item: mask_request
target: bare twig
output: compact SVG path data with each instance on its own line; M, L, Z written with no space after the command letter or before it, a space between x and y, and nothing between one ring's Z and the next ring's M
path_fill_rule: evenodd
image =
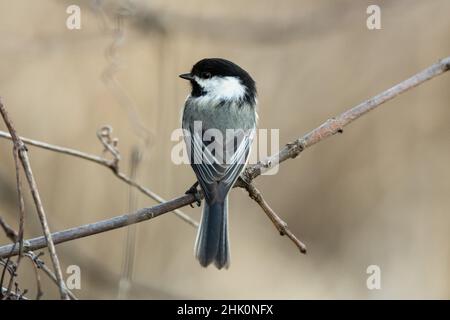
M281 236L286 235L297 246L301 253L306 254L307 250L306 245L301 242L288 228L287 223L282 220L273 210L265 200L262 195L260 191L252 184L247 184L246 189L248 191L250 198L257 202L278 230Z
M4 231L7 237L13 242L17 242L18 238L18 235L16 231L4 221L3 217L0 216L0 225Z
M19 251L20 253L18 257L17 264L19 267L22 254L23 245L24 229L25 211L25 207L22 189L22 184L20 174L19 159L18 161L19 154L19 150L14 146L13 154L15 166L16 180L16 185L19 204L19 230L16 238L19 243Z
M35 272L36 284L37 291L36 296L36 300L40 300L40 299L43 295L44 294L42 290L40 274L39 273L38 268L35 261L34 260L31 252L25 254L25 257L29 258L33 266L34 272Z
M0 258L0 265L4 266L5 268L6 266L6 271L8 271L11 275L14 271L15 273L15 266L13 262L5 261L5 260Z
M6 297L4 295L2 291L0 294L0 299L4 299L8 297L8 293L11 293L12 283L16 274L16 272L17 268L15 263L11 261L12 253L12 252L16 247L16 242L12 247L10 252L7 256L6 261L2 259L0 259L0 265L3 265L3 268L0 279L0 287L3 287L3 284L6 273L7 270L10 276L10 280L8 285Z
M2 102L0 100L0 112L7 127L11 135L14 145L14 150L17 151L28 182L35 205L43 230L46 241L57 278L58 279L61 298L68 299L68 297L63 279L59 261L56 252L51 233L48 224L46 216L32 171L25 144L20 139L14 127Z
M7 296L7 299L12 300L29 300L23 295L26 294L26 291L22 292L24 293L19 293L9 292L8 289L1 287L0 288L0 296L5 295Z
M80 151L43 142L23 137L19 138L27 145L36 147L55 152L71 156L89 161L111 169L115 176L124 182L137 189L142 193L159 203L163 203L167 201L154 192L128 177L127 175L119 171L117 166L113 160L109 160L105 158ZM198 227L198 222L183 212L177 209L176 208L173 212L181 219L194 227ZM12 139L10 134L0 130L0 138Z
M8 238L12 240L14 244L11 248L10 254L7 256L6 260L0 257L0 265L4 265L3 266L0 277L0 287L3 288L3 283L5 278L7 270L10 276L10 280L6 289L6 294L0 291L0 300L5 299L11 291L13 281L16 274L16 268L15 264L11 260L12 252L15 248L17 243L15 242L17 238L17 232L11 228L2 220L1 220L3 228Z
M342 113L338 116L328 120L302 137L288 144L276 154L257 164L248 166L242 176L248 182L282 162L288 159L296 157L305 149L337 133L342 133L344 127L348 125L355 120L384 103L409 90L435 77L444 73L450 69L450 56L445 58L385 91L373 97Z
M37 147L51 151L79 158L106 166L106 167L110 167L111 165L110 161L102 157L93 155L80 151L64 147L58 146L44 142L39 141L23 137L19 138L28 146L33 146ZM0 137L7 139L12 140L11 134L0 130Z
M280 163L297 156L305 149L337 133L342 132L343 128L358 118L398 95L420 84L449 70L450 68L450 56L429 67L410 78L374 97L360 104L336 117L329 120L307 134L291 143L287 144L280 152L257 164L248 166L237 182L234 187L246 188L247 184L267 170L274 167ZM176 209L193 203L197 201L195 195L191 194L187 194L174 199L149 208L143 208L131 214L118 216L110 219L73 228L54 233L53 238L57 244L123 227L133 223L137 223L151 219ZM24 244L24 250L33 250L42 248L46 246L45 239L42 237L27 240ZM9 252L16 254L18 250L11 245L0 246L0 258L8 256Z
M18 270L21 262L23 250L24 225L25 213L25 208L22 190L22 186L20 172L19 151L18 146L15 142L14 145L13 152L14 166L15 164L16 184L17 192L19 204L19 231L16 237L10 239L14 242L18 241L19 247L19 254L17 258L16 266L16 270ZM12 287L16 273L14 273L10 278L8 289L10 292Z
M29 258L30 258L33 263L33 268L35 269L37 292L36 299L38 299L42 296L43 292L42 291L40 278L39 274L35 268L42 269L53 282L58 286L58 281L55 275L45 264L41 259L39 259L40 255L36 255L33 251L29 251L24 255ZM5 222L1 216L0 219L0 224L5 232L6 236L14 243L16 243L18 239L18 235L16 231ZM77 300L77 298L70 290L66 288L67 293L72 300ZM19 267L19 259L15 268L18 269ZM7 262L4 267L10 267ZM11 288L9 285L9 289L11 292ZM19 252L21 250L19 246ZM13 277L11 274L11 280ZM2 262L0 259L0 264Z
M58 285L58 281L56 276L55 275L40 258L40 256L44 253L35 254L35 253L31 251L26 254L33 262L37 268L42 270L56 285ZM66 288L67 292L69 296L72 300L78 300L76 296L72 293L72 291Z
M113 131L111 126L104 126L97 131L97 136L100 141L104 147L104 153L107 152L111 154L113 158L110 162L110 167L115 173L119 172L119 162L121 158L120 153L117 147L118 143L118 139L112 137L112 131Z

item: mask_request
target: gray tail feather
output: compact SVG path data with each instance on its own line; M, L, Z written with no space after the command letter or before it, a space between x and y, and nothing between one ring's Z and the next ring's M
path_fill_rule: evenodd
M195 247L195 256L203 267L206 267L213 262L218 269L228 268L230 261L228 237L228 197L226 197L223 202L214 202L209 204L205 202L200 225L197 235Z

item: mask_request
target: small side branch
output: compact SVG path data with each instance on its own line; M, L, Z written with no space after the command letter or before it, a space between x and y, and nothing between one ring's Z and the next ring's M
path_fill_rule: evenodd
M2 228L5 234L11 241L16 242L18 241L18 233L10 226L4 221L3 217L0 216L0 225Z
M30 300L23 295L26 294L26 291L22 292L24 293L18 292L19 293L11 292L7 288L1 287L0 288L0 296L7 295L8 298L6 299L11 300Z
M40 269L41 270L57 285L58 285L58 280L56 276L46 264L40 258L40 256L44 253L35 254L34 252L30 251L25 254L25 256L26 256L32 261L36 270ZM76 296L70 290L66 288L67 292L67 293L72 300L78 300ZM39 286L38 288L38 293L39 291Z
M36 264L31 255L31 253L26 253L24 256L30 259L30 260L32 264L35 275L36 281L36 300L40 300L44 293L42 290L41 280L37 265Z
M297 246L301 253L306 254L307 252L306 245L299 240L288 228L287 223L282 220L274 211L265 200L262 195L260 191L252 184L247 184L245 188L248 192L251 199L252 199L259 205L269 218L272 222L279 232L281 236L285 235Z

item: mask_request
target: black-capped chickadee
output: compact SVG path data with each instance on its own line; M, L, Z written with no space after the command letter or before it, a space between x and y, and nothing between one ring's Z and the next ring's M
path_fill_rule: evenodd
M189 80L192 86L192 90L185 103L182 119L182 126L190 162L205 196L205 203L195 245L195 256L204 268L213 262L218 269L229 267L230 259L228 236L228 211L227 207L229 191L244 169L247 162L256 128L257 117L256 110L257 99L255 82L247 72L237 65L227 60L218 58L202 59L194 65L190 73L179 75L184 79Z

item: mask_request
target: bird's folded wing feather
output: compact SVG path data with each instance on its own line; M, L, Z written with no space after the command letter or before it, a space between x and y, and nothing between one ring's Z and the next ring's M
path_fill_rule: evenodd
M240 130L230 139L226 139L226 147L222 149L223 153L219 156L216 152L212 152L214 148L209 148L212 144L202 139L198 133L193 133L186 143L189 156L190 154L191 165L205 193L206 198L216 198L219 184L221 186L220 190L227 193L241 173L245 166L250 152L255 132L255 128L251 130ZM219 148L215 144L215 151Z

